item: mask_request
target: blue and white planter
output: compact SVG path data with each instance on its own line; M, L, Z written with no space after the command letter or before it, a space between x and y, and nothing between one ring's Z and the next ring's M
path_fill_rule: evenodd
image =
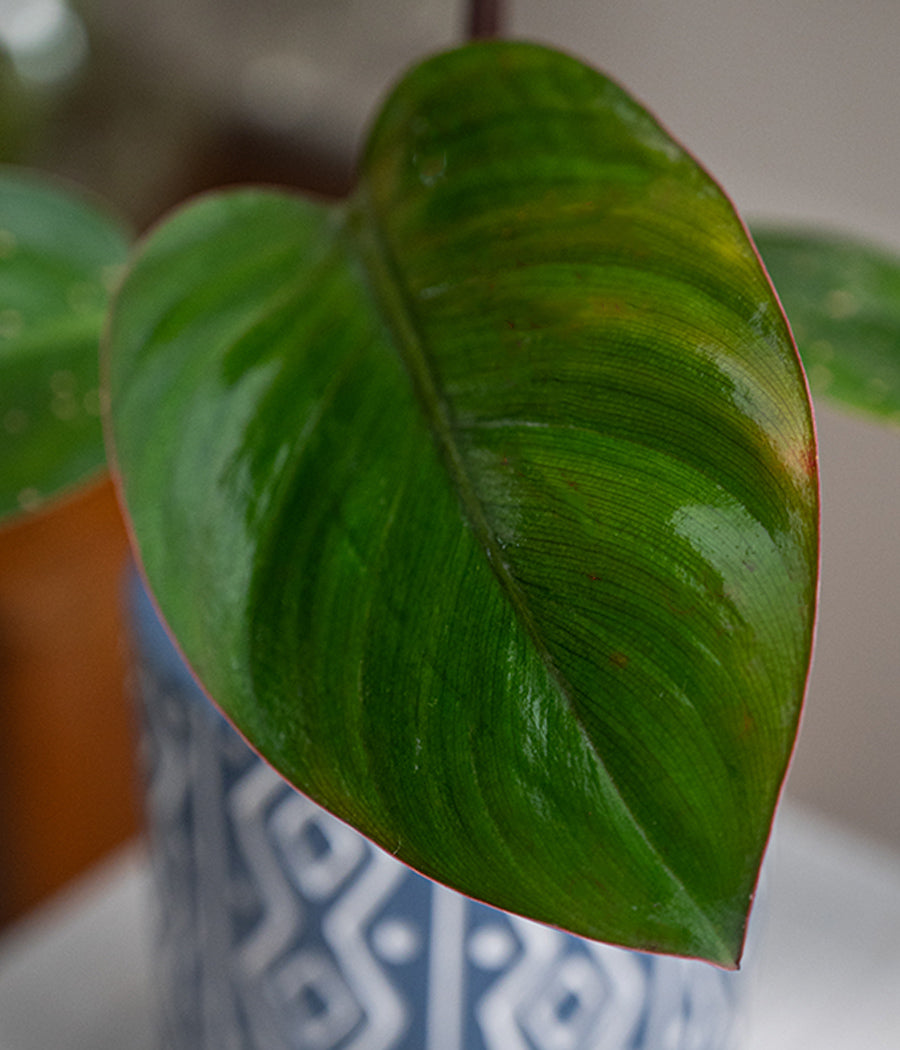
M284 783L243 741L196 687L161 627L145 594L136 588L137 684L143 710L143 737L148 777L148 816L159 911L157 954L162 1045L168 1050L678 1050L724 1050L734 1045L741 974L730 974L701 963L631 952L583 940L474 902L416 874Z

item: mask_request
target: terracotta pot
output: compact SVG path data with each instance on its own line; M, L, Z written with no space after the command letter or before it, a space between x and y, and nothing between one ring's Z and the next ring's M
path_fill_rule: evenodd
M21 913L137 830L138 818L131 708L127 700L125 659L121 627L121 578L129 547L110 482L103 481L70 500L0 531L0 748L0 849L5 860L0 867L0 909L4 920Z

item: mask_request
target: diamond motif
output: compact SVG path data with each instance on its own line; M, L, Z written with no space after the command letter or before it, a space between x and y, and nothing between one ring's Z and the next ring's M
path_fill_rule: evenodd
M529 1005L522 1019L522 1026L540 1050L579 1050L586 1046L586 1039L607 1004L609 990L602 970L594 966L587 954L567 953L546 975L546 983L535 1000Z
M287 959L277 972L274 984L278 991L278 998L275 1004L280 1016L285 1043L300 1050L333 1050L363 1021L363 1012L357 999L328 955L317 950L299 953Z

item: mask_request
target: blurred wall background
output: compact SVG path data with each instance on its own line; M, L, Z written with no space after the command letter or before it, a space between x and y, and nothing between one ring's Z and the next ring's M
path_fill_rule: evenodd
M466 6L458 0L74 0L0 0L0 160L19 160L65 175L107 196L141 230L187 195L212 186L248 180L300 184L321 192L340 193L348 186L365 123L393 78L422 54L461 39ZM900 251L896 172L900 167L900 6L893 0L676 0L553 0L506 0L507 34L537 39L566 49L604 69L636 94L718 178L747 218L802 220L861 233ZM897 638L900 621L900 435L820 407L818 413L823 489L823 584L817 652L807 709L788 789L791 796L900 848L900 645ZM47 890L137 827L112 797L129 789L122 761L107 789L111 824L90 849L74 850L60 830L60 809L48 804L44 849L55 858L55 874L41 885ZM87 798L103 824L103 790L65 787L77 810ZM126 720L117 717L114 741L102 746L124 753L130 746ZM16 787L4 787L0 810L16 810ZM125 704L117 685L101 703ZM15 858L15 849L0 842L0 854ZM34 776L47 776L36 755Z

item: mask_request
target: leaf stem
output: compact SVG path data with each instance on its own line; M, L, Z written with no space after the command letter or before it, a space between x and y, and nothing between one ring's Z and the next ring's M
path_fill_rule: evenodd
M468 17L467 36L471 39L483 39L495 37L501 34L502 12L502 0L470 0Z

